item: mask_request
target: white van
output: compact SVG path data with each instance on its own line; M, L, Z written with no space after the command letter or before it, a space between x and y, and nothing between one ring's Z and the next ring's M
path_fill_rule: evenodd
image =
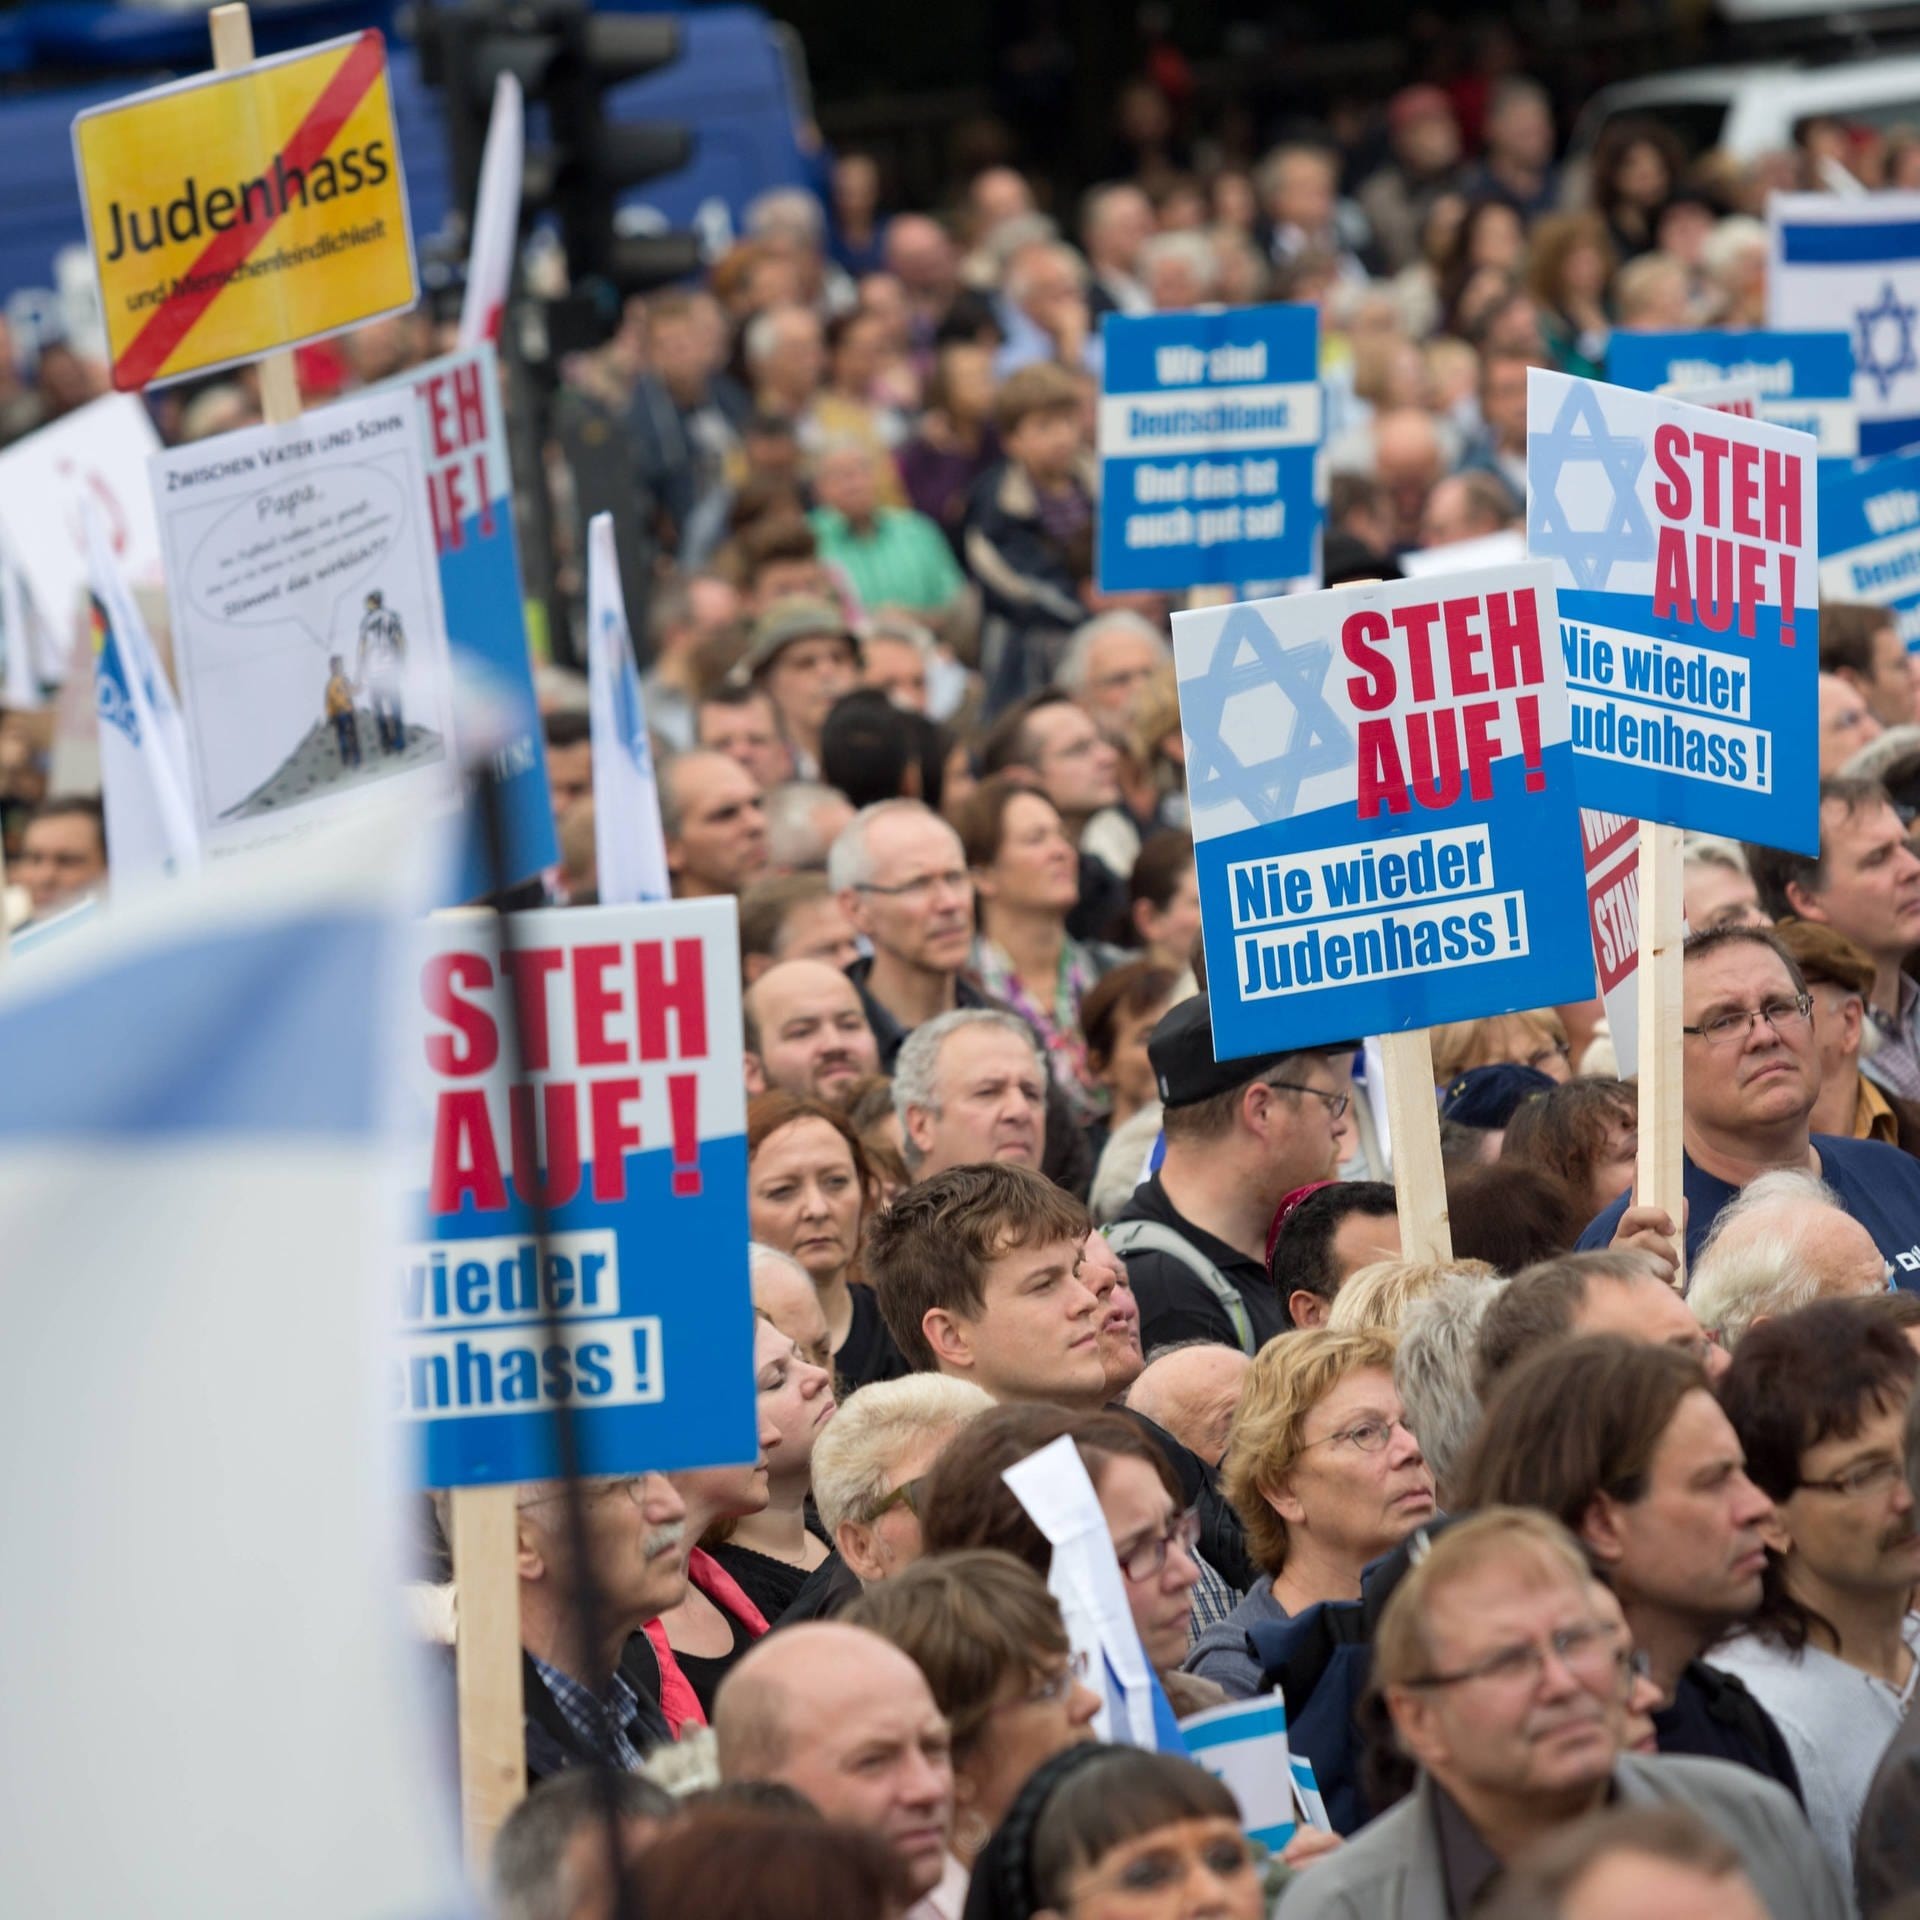
M1605 87L1592 96L1576 121L1569 145L1568 161L1583 168L1607 123L1622 118L1651 118L1677 134L1691 157L1718 148L1741 160L1792 147L1796 128L1809 119L1826 117L1882 129L1905 125L1920 128L1920 54L1901 53L1828 64L1789 63L1703 68L1634 80Z

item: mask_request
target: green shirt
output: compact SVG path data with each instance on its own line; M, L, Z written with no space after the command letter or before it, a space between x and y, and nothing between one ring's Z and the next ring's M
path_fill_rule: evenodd
M842 512L822 507L809 514L822 560L843 570L865 608L895 606L928 612L946 607L962 589L963 579L945 536L932 520L911 509L878 508L870 532L857 534Z

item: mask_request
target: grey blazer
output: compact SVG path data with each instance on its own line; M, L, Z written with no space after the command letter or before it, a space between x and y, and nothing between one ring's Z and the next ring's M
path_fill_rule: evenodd
M1645 1806L1679 1804L1692 1810L1734 1847L1767 1912L1776 1920L1847 1920L1853 1908L1798 1806L1781 1786L1744 1767L1708 1758L1628 1755L1619 1758L1614 1775L1618 1803ZM1293 1878L1279 1904L1279 1920L1455 1920L1449 1916L1431 1785L1423 1775L1412 1794L1332 1854L1314 1862Z

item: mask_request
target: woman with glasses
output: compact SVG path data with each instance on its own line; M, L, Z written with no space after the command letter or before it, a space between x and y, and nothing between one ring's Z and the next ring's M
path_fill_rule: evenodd
M1219 1581L1198 1557L1199 1517L1185 1505L1178 1480L1160 1449L1141 1427L1119 1413L1073 1414L1052 1406L1007 1404L978 1416L951 1442L923 1486L919 1515L924 1549L930 1555L961 1548L992 1547L1010 1552L1044 1576L1051 1567L1051 1546L1003 1478L1005 1470L1062 1436L1071 1437L1095 1488L1122 1573L1132 1618L1144 1651L1178 1714L1219 1703L1224 1696L1179 1671L1191 1634L1195 1590L1203 1578Z
M1523 1064L1563 1084L1573 1075L1567 1030L1558 1012L1551 1007L1444 1024L1431 1029L1433 1068L1437 1087L1446 1087L1471 1068L1499 1064Z
M907 1369L882 1320L873 1292L857 1275L857 1258L865 1215L876 1204L872 1172L866 1151L846 1115L824 1104L780 1090L754 1096L747 1109L748 1191L751 1238L795 1258L812 1279L827 1321L837 1377L846 1394L871 1381L900 1377Z
M1130 1747L1092 1745L1071 1748L1041 1767L1021 1790L976 1867L967 1907L968 1920L1234 1920L1259 1920L1268 1910L1267 1864L1244 1832L1239 1804L1226 1784L1187 1759Z
M1002 1551L969 1549L918 1562L855 1601L842 1618L875 1631L906 1653L921 1670L951 1729L955 1808L951 1845L960 1869L968 1874L1016 1795L1038 1766L1069 1747L1090 1740L1101 1698L1085 1683L1085 1656L1074 1654L1056 1602L1032 1568Z
M1262 1675L1245 1642L1249 1627L1283 1621L1319 1602L1360 1598L1362 1569L1435 1516L1435 1481L1410 1430L1393 1380L1394 1340L1379 1331L1300 1330L1263 1347L1250 1366L1222 1465L1224 1489L1246 1527L1249 1552L1263 1576L1222 1623L1199 1636L1187 1668L1218 1683L1231 1698L1249 1697L1260 1690Z
M1075 940L1067 933L1067 919L1079 900L1079 856L1051 800L1008 775L982 781L956 820L973 882L980 917L972 968L986 992L1024 1018L1042 1038L1052 1077L1083 1125L1105 1113L1110 1098L1091 1068L1081 1022L1081 1001L1115 958L1109 949Z

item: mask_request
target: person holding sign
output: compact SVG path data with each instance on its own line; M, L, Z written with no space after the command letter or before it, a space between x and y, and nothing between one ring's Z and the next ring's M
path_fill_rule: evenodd
M1823 1080L1812 1026L1813 1002L1800 969L1768 930L1728 926L1688 940L1684 953L1684 1177L1687 1265L1693 1267L1720 1212L1748 1182L1773 1169L1803 1169L1820 1174L1904 1278L1920 1274L1920 1165L1902 1151L1875 1141L1811 1135L1809 1123ZM1583 1251L1670 1230L1622 1195L1591 1222L1578 1243Z
M1342 1157L1354 1042L1269 1051L1247 1058L1215 1059L1207 994L1178 1003L1157 1026L1147 1048L1164 1102L1165 1157L1159 1171L1139 1187L1108 1233L1124 1261L1142 1312L1142 1338L1147 1350L1189 1338L1219 1341L1251 1353L1291 1325L1286 1304L1269 1281L1265 1261L1268 1230L1281 1201L1297 1188L1333 1177Z

